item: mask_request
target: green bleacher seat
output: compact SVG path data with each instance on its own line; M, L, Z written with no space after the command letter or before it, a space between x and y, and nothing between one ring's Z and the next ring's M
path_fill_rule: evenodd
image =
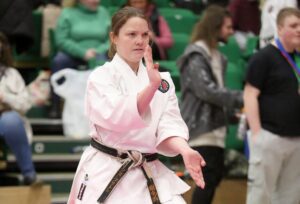
M153 1L158 8L171 7L172 1L170 0L153 0Z
M246 48L243 54L243 58L247 60L256 52L258 47L259 41L259 37L257 36L251 36L253 37L248 37L247 40L246 44Z
M119 8L125 4L126 2L126 0L110 0L111 2L111 6L119 7Z
M108 10L110 15L112 16L121 8L116 6L115 6L111 6L106 9Z
M176 64L176 61L169 61L166 60L162 61L158 61L159 64L161 68L163 68L169 72L170 72L172 80L173 80L175 87L176 91L177 92L175 93L180 92L180 75L179 70Z
M241 59L236 63L228 62L227 67L225 75L225 86L230 89L235 90L242 90L244 85L245 66L245 62ZM229 128L227 134L225 144L226 142L226 149L229 149L242 150L244 146L243 141L239 140L236 136L237 132L237 126L239 125L229 125Z
M169 60L174 60L176 61L179 56L183 53L187 45L188 45L190 36L188 34L180 33L174 33L172 34L173 40L174 42L172 47L167 50L167 52Z
M225 74L225 86L231 89L236 90L242 90L244 86L245 67L246 66L244 61L241 59L236 63L229 62L227 65L226 73Z
M101 0L100 3L100 5L106 7L107 8L111 6L112 6L112 4L111 0Z
M219 49L227 58L229 62L237 63L242 57L242 51L240 49L238 44L236 40L233 36L231 36L226 44L223 44L219 45Z
M165 18L173 34L174 33L185 33L189 35L190 35L197 20L197 16L191 11L186 9L178 8L159 8L159 11L161 15Z

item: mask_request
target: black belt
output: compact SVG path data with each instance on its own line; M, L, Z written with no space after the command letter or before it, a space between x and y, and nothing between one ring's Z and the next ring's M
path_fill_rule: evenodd
M153 180L149 174L149 171L146 171L144 165L143 167L144 162L150 162L155 160L159 158L157 153L151 154L142 154L137 152L138 151L133 151L129 150L125 152L120 152L116 149L106 146L100 143L99 143L93 139L91 139L91 146L100 151L107 154L117 158L117 159L121 159L122 165L113 177L97 201L98 203L103 204L108 197L110 195L114 188L117 184L123 177L128 170L133 167L140 167L144 175L147 180L147 184L148 188L152 201L153 204L161 204L158 195L156 188L154 184ZM139 156L139 159L137 159L133 156L136 156L136 152Z

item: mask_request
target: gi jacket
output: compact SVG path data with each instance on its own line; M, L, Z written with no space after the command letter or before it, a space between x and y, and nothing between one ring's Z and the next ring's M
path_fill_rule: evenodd
M149 80L146 68L141 61L137 75L132 70L124 60L116 54L112 61L107 63L93 71L89 77L86 94L86 112L90 122L91 130L90 136L107 146L123 150L137 150L143 153L154 153L158 152L165 155L174 156L175 154L171 152L162 152L160 149L161 142L170 137L178 136L188 140L188 130L186 125L181 117L175 93L175 89L169 73L161 73L161 77L164 81L160 90L157 90L150 104L149 108L144 115L140 115L137 108L137 94L149 84ZM114 158L89 146L83 154L75 176L69 200L70 204L77 203L95 204L102 192L122 164ZM152 204L144 175L139 167L128 171L113 191L106 201L107 204ZM173 196L179 196L190 188L170 170L163 164L156 159L155 161L147 163L151 171L158 193L161 202L173 201ZM81 185L87 185L83 194L80 188ZM176 201L174 204L184 203Z

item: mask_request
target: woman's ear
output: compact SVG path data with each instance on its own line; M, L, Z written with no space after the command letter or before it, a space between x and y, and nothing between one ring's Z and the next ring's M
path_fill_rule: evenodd
M111 43L115 45L116 45L116 37L113 32L110 32L109 34Z

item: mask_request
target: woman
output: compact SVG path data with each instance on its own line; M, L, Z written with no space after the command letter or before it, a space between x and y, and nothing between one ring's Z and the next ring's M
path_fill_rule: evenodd
M170 156L181 154L187 169L198 186L205 187L202 178L201 168L205 163L201 156L189 147L186 141L188 137L188 130L180 115L174 85L168 73L159 73L158 66L153 64L151 49L149 45L149 24L146 17L137 9L130 7L125 7L117 12L112 19L112 30L110 34L111 45L110 54L112 61L103 65L91 73L88 82L86 96L86 112L90 121L92 142L91 146L87 148L83 154L74 179L68 204L81 203L91 204L96 203L122 204L126 203L137 204L163 203L168 204L180 204L185 203L181 195L190 188L162 163L157 160L157 152ZM143 56L146 63L146 68L142 62Z
M216 188L222 179L224 162L224 151L226 131L226 127L228 123L226 116L226 112L234 112L242 106L242 92L229 90L224 87L224 76L226 65L225 57L218 51L218 40L226 42L233 33L232 24L232 20L229 13L226 9L219 6L210 6L205 11L203 17L196 25L192 34L191 43L186 49L178 61L178 66L180 70L181 91L182 95L181 106L181 110L183 117L189 128L191 137L190 143L204 158L207 164L203 171L204 178L206 182L206 189L195 188L192 204L211 204Z
M55 32L55 39L58 52L55 56L52 63L52 74L65 68L80 68L80 66L87 66L89 61L93 59L100 60L106 60L109 43L108 37L110 25L110 17L106 9L99 5L99 0L79 0L77 1L73 0L74 5L67 8L63 9L61 14L58 20ZM59 99L55 94L52 99L52 108L50 112L50 117L56 118L60 116L59 103Z
M167 55L166 50L171 47L172 47L173 43L172 35L170 31L170 29L165 19L160 15L156 6L152 3L151 4L151 0L127 0L127 1L126 5L129 6L137 8L137 9L141 9L144 13L149 19L151 24L151 29L152 31L150 36L153 43L152 45L153 59L156 60L165 60L167 59Z
M31 106L31 100L23 79L16 69L11 67L12 63L12 59L10 46L8 40L4 34L0 33L0 138L4 140L15 156L19 167L23 176L23 183L27 185L32 184L36 182L36 172L32 161L31 154L31 149L28 140L25 128L24 122L22 119L21 115L25 113Z

